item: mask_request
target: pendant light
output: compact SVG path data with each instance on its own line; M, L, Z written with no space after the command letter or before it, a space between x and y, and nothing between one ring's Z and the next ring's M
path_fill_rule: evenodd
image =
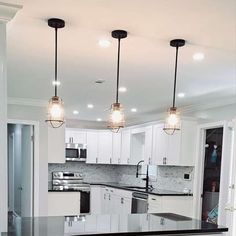
M174 83L173 96L173 100L172 107L169 108L168 113L163 130L168 134L171 135L173 135L175 131L180 130L180 117L177 108L175 104L176 96L176 91L177 77L177 73L178 55L178 51L179 47L181 47L185 45L185 40L181 39L174 39L170 41L170 46L175 47L176 49L175 66Z
M62 126L64 123L64 108L62 100L58 95L57 92L58 81L57 78L57 30L64 27L66 25L65 24L64 20L56 18L52 18L48 20L48 26L51 27L55 29L55 78L54 83L55 89L55 93L54 95L49 101L47 113L47 117L46 121L50 126L54 128L58 128Z
M110 113L108 123L108 128L112 130L113 132L117 132L121 129L119 128L123 128L125 123L124 114L122 106L119 102L119 78L120 60L120 40L127 37L127 31L121 30L113 30L111 34L113 38L119 39L118 40L118 50L117 69L117 75L116 94L116 102L111 105Z

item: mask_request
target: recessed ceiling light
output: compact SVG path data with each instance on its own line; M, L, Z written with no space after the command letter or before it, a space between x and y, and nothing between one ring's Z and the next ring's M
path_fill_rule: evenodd
M119 92L126 92L127 90L127 88L125 87L119 87Z
M59 81L54 81L56 80L52 81L53 86L57 85L58 86L62 83Z
M97 121L100 122L103 120L101 118L97 118Z
M88 104L87 107L91 109L95 107L94 106L93 104Z
M110 41L106 39L100 39L98 42L99 46L103 48L107 48L111 45L111 41Z
M75 115L79 114L79 111L78 110L74 110L73 113Z
M133 108L132 107L131 112L137 112L137 108Z
M178 97L181 98L185 97L185 93L181 93L183 92L179 93L178 92Z
M205 56L204 55L203 53L199 52L194 54L193 53L193 58L195 61L199 61L203 60Z

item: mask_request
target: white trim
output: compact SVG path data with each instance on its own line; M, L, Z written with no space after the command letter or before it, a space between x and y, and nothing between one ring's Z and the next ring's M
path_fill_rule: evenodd
M229 138L227 134L228 132L227 128L229 128L231 123L227 121L219 121L217 122L209 123L200 125L198 126L197 137L197 152L195 162L195 169L194 190L194 196L193 200L194 204L192 205L196 206L194 209L194 218L201 219L201 215L202 199L201 197L203 185L203 173L205 154L204 156L205 134L205 130L207 129L223 127L224 129L223 136L222 153L222 157L225 157L227 152L228 152L228 148L230 144L226 144L230 141L225 139ZM221 205L220 201L222 197L223 196L220 196L219 203L219 210L223 211L221 210L225 207ZM219 223L222 222L223 218L219 213ZM222 179L222 170L221 172L221 181ZM223 165L222 167L223 170ZM228 184L227 182L226 185ZM223 160L222 163L223 164Z
M14 17L18 10L22 9L22 5L11 4L2 2L0 2L0 22L4 22L6 23L12 19Z
M15 124L30 125L34 126L34 168L34 201L34 216L39 216L39 122L37 121L27 120L9 119L7 121L8 124Z
M37 99L20 98L12 97L8 97L8 104L13 105L18 105L31 106L42 107L46 107L48 102L49 101Z

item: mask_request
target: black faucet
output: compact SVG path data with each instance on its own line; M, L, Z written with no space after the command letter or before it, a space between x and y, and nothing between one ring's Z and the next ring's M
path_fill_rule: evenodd
M147 164L147 166L146 177L141 180L145 180L146 182L145 187L147 191L149 188L149 175L148 168L149 170L148 166ZM139 175L145 175L143 174L139 174L139 167L140 163L141 163L145 162L142 160L138 162L136 168L136 177L137 179Z

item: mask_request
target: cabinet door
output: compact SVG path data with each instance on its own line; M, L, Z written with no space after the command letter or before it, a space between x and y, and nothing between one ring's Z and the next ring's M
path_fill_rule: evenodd
M73 144L74 135L73 130L69 129L65 129L65 143L71 143L72 142Z
M130 151L131 135L130 130L123 130L121 133L121 155L120 164L129 164L130 160Z
M119 198L121 199L121 214L125 215L130 214L131 214L131 199L123 197Z
M80 131L76 131L76 129L73 133L73 142L76 143L82 144L86 144L86 132Z
M112 150L112 164L118 164L120 160L121 156L121 133L113 133Z
M167 161L168 140L168 136L163 130L163 124L158 124L160 125L155 125L153 128L153 146L152 159L151 164L154 165L163 165L167 164L166 159Z
M176 131L173 135L169 135L165 134L168 136L168 144L167 155L166 164L169 165L176 165L176 166L180 165L180 156L181 140L181 136L182 130L178 131Z
M87 135L87 156L86 163L97 163L98 161L98 133L96 132L88 132Z
M90 200L91 201L90 205L91 207L90 206L91 211L90 209L91 214L101 214L102 210L102 196L103 198L102 188L99 186L91 186L91 193L90 191L91 195Z
M145 164L151 164L152 156L152 148L153 134L153 130L152 126L149 126L145 128L145 139L144 152Z
M112 133L109 131L105 131L107 132L99 132L98 137L98 163L102 163L107 164L111 163L112 153Z
M51 163L65 163L65 129L64 124L62 127L58 128L54 128L48 127L48 162Z

